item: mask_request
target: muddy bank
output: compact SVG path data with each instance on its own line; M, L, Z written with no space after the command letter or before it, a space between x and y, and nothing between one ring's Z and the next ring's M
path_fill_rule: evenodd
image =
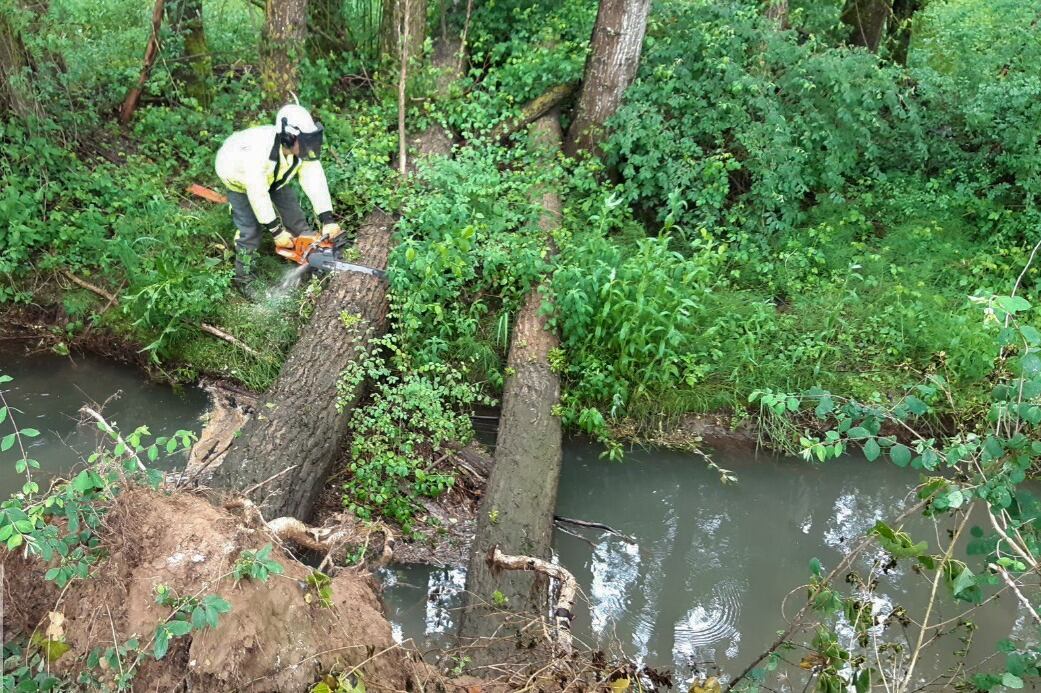
M244 550L255 551L274 541L268 533L245 526L241 519L195 495L134 490L118 498L106 516L101 539L107 556L96 565L89 579L73 581L63 592L41 578L49 566L41 561L2 551L6 635L27 637L60 621L60 636L71 648L54 663L55 672L67 675L88 672L104 680L119 672L86 666L90 650L123 644L136 636L143 652L151 652L155 629L171 617L172 608L156 603L156 587L162 585L179 596L218 595L232 607L215 629L197 630L171 641L168 653L158 661L135 650L126 655L128 665L136 659L140 667L133 690L203 690L304 691L328 673L350 672L362 678L368 690L464 690L423 663L416 654L394 643L373 581L366 572L340 571L331 578L329 599L325 606L307 580L312 571L275 544L270 556L284 568L282 575L271 575L266 582L247 579L236 582L231 573Z

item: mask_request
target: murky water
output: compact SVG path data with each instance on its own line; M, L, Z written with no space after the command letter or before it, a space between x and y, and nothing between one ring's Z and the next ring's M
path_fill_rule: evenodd
M638 540L634 546L601 531L581 530L591 543L557 531L555 541L556 558L574 573L583 590L575 625L576 636L589 645L620 648L642 662L675 670L678 682L689 679L692 670L736 672L756 657L785 625L779 606L794 588L789 615L796 609L809 575L809 561L816 556L828 570L876 520L897 516L917 475L882 462L846 460L820 465L743 452L717 453L716 460L739 475L738 484L727 486L697 458L659 450L633 451L624 464L611 464L598 459L599 449L580 441L566 442L558 508L559 515L607 523ZM0 371L15 378L4 387L20 426L40 429L30 456L40 460L46 473L66 473L95 448L99 434L93 425L78 425L80 405L122 393L103 407L106 417L124 431L146 423L157 436L181 428L199 430L198 417L208 405L204 392L192 387L179 391L149 382L134 369L89 357L34 356L30 359L0 352ZM458 569L397 568L384 573L386 607L398 639L412 639L422 648L437 648L455 632L465 574ZM977 661L994 652L996 642L1008 636L1029 637L1029 622L1012 598L1001 598L973 616L979 627L968 662ZM877 614L902 604L917 619L927 601L930 583L903 565L881 576L875 604ZM22 485L11 458L0 457L0 493L5 496ZM937 535L945 530L921 519L910 528L916 539L928 539L931 553L942 548ZM938 673L951 663L950 657L929 656L922 664L922 674ZM964 607L942 598L932 622L956 616ZM866 575L877 552L858 560L856 567ZM980 565L960 548L958 556L976 570ZM939 646L936 652L952 652L957 644Z
M199 431L201 427L198 418L209 404L206 393L196 387L174 388L149 382L141 373L130 367L83 355L68 357L53 355L22 356L9 352L0 352L0 373L13 377L13 381L2 386L19 428L37 428L42 435L25 441L30 444L29 457L40 461L42 477L66 473L94 450L99 440L99 432L94 423L79 426L81 405L92 403L104 404L102 412L108 421L124 432L132 431L141 425L147 425L155 436L169 434L179 429ZM15 473L13 450L0 456L0 497L6 497L21 487L24 477ZM155 466L171 468L183 462L183 455L170 458L161 457ZM10 433L10 420L0 426L0 433Z
M697 458L656 450L633 452L622 465L599 461L597 448L578 441L567 442L557 514L607 524L638 539L634 546L601 531L585 532L594 546L557 531L554 547L560 563L572 570L584 592L575 623L575 633L586 643L607 647L613 642L642 662L675 670L678 681L688 680L693 670L737 673L767 647L786 624L778 608L788 592L809 581L809 560L819 557L827 571L844 556L849 546L878 520L898 516L917 473L884 463L850 459L821 465L745 453L719 453L716 460L739 475L739 484L727 486ZM434 647L453 631L465 576L462 570L397 569L387 573L385 600L398 638L414 638L421 647ZM993 653L996 642L1012 634L1028 635L1028 622L1013 599L1000 599L973 617L979 626L970 662ZM881 577L875 612L886 613L896 604L905 606L913 618L920 618L932 584L903 565ZM934 524L921 520L912 525L916 540L927 539L933 553L940 547ZM942 598L931 622L958 615L966 607ZM951 658L932 655L921 666L922 673L942 671ZM786 612L792 615L806 592L797 589ZM855 564L865 576L877 551ZM938 645L936 653L957 649L957 642ZM979 560L959 555L977 570Z

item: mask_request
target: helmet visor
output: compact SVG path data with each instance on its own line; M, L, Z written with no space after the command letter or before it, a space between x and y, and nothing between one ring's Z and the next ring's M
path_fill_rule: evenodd
M320 124L316 124L317 128L315 131L307 133L300 133L297 138L300 148L299 156L302 160L309 161L313 161L318 160L323 140L324 127Z

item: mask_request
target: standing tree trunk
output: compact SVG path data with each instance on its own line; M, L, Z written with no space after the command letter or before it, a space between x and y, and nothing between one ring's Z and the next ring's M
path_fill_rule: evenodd
M267 0L266 13L266 22L262 35L260 50L260 75L265 104L270 107L275 108L289 102L298 90L298 72L299 64L304 55L307 32L307 10L308 0Z
M208 107L212 101L213 95L212 81L213 77L212 61L208 48L204 28L202 0L168 0L166 10L168 23L174 33L183 36L184 50L184 62L175 70L175 77L181 81L187 94L204 107Z
M132 118L148 80L151 71L160 49L160 36L165 4L164 0L156 0L153 9L151 28L151 33L147 43L142 65L137 84L129 90L121 107L119 120L122 125L127 125Z
M407 53L406 59L410 61L421 55L426 35L427 0L384 0L380 32L381 55L397 64L401 61L402 35L408 37L404 43Z
M852 28L850 39L851 44L865 47L872 52L877 52L880 44L885 35L891 11L889 5L886 0L849 0L842 14L842 21Z
M625 91L636 76L651 0L601 0L591 42L590 55L587 61L574 118L567 135L563 150L571 157L581 150L600 156L599 146L605 135L605 123L618 109Z
M32 65L21 37L15 27L15 22L4 10L0 10L0 107L16 117L23 119L31 115L33 111L33 100L27 91L26 74Z
M546 615L548 602L547 580L539 574L494 571L485 559L496 546L503 552L541 559L549 559L561 459L561 425L552 408L559 402L560 380L549 364L549 353L560 345L556 335L546 327L546 317L540 313L542 286L532 287L516 320L508 358L508 370L513 370L504 387L502 409L492 471L480 507L477 527L466 584L468 603L462 617L460 635L468 640L485 639L473 652L478 664L509 663L531 658L528 647L542 640L543 628L524 628L529 619ZM563 139L556 110L535 122L533 138L538 145L557 152ZM554 190L539 192L543 213L539 223L551 252L555 249L548 234L560 225L561 201Z
M789 5L788 0L768 0L764 13L767 19L773 22L777 28L782 30L788 28Z

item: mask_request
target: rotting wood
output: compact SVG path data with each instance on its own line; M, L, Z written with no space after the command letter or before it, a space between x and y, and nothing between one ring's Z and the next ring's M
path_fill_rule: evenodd
M555 334L547 328L547 317L541 313L543 282L531 288L515 321L507 363L510 374L505 383L493 468L481 500L476 533L466 583L468 602L462 616L459 635L473 645L476 664L509 663L528 667L532 659L527 649L533 631L522 629L498 609L489 608L493 593L508 604L511 612L540 617L544 615L547 590L543 575L497 574L490 570L485 558L491 547L497 546L511 553L546 560L550 554L561 458L562 431L559 418L553 415L553 407L559 402L560 380L549 364L549 353L560 344ZM539 223L550 255L556 251L550 233L559 226L561 210L560 196L552 188L540 188L532 193L543 209ZM550 157L561 148L562 135L556 110L536 121L532 129L532 142Z
M521 114L500 124L493 129L488 137L494 142L498 142L533 123L544 116L569 98L578 89L578 82L556 85L526 104L521 109Z
M151 27L152 31L147 43L142 66L137 83L127 94L121 107L119 120L122 125L127 125L132 118L142 94L159 51L159 38L164 12L165 0L156 0L153 10Z
M569 571L562 567L541 559L527 556L508 555L501 552L497 545L488 553L487 562L491 569L499 569L537 572L556 580L560 583L559 595L554 607L553 614L554 628L552 636L556 655L564 657L571 654L573 641L571 627L574 616L574 609L578 588L577 581Z

